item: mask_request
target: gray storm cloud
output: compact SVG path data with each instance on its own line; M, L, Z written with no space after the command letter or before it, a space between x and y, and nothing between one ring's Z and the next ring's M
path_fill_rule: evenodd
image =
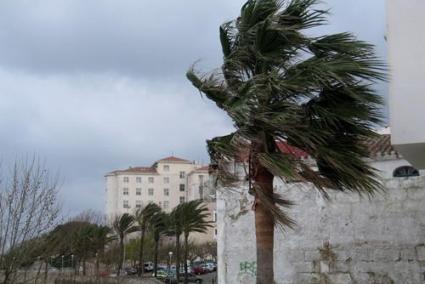
M171 0L167 1L113 0L2 0L0 4L0 97L0 157L7 161L19 155L36 154L46 159L53 172L59 170L64 182L61 190L65 211L71 215L88 208L103 209L103 174L108 171L133 165L149 165L157 159L172 153L193 160L209 161L205 149L205 139L230 132L232 126L227 117L211 103L201 98L184 77L184 73L194 61L201 59L200 67L207 69L220 66L221 50L218 38L218 25L237 16L243 0ZM360 38L376 44L379 55L386 58L384 0L331 0L322 4L333 9L328 25L315 32L328 33L346 31L354 32ZM386 97L386 85L379 85L382 95Z

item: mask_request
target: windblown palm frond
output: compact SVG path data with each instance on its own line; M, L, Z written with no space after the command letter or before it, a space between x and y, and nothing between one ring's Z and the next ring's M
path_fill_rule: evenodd
M249 156L252 163L257 163L276 176L312 183L325 194L330 189L353 191L362 194L371 195L381 187L374 169L367 165L364 158L368 157L368 152L363 142L375 134L374 127L382 122L381 111L382 101L371 84L385 79L386 66L375 55L373 46L357 39L349 33L343 33L314 37L306 35L305 30L325 24L327 11L316 9L317 0L296 0L288 1L266 0L249 0L242 8L240 17L234 21L223 24L219 29L224 61L221 72L200 76L193 68L187 72L187 77L199 91L213 101L232 118L236 131L228 136L218 137L208 141L208 149L212 160L216 162L218 175L224 183L235 182L237 178L227 165L229 161L241 158L241 152L245 151L245 162ZM299 158L281 153L276 144L282 141L303 151L316 160L318 171ZM280 216L275 220L285 225L291 225L290 219ZM271 215L276 216L278 211L269 206ZM260 188L256 188L256 196L261 199Z
M141 234L140 235L139 261L138 272L139 277L143 276L144 266L144 243L146 230L150 227L150 223L152 219L157 213L161 212L161 209L157 204L153 203L149 203L149 204L142 208L136 211L135 219L138 224L139 230Z
M114 231L119 238L124 238L125 235L133 232L137 231L137 227L134 224L135 220L133 216L127 213L125 213L119 216L118 216L113 220L112 227Z
M212 226L210 221L207 220L210 215L208 212L208 208L203 204L202 200L195 200L184 203L177 206L177 210L179 217L181 227L184 238L184 265L185 283L187 283L188 276L187 271L188 248L189 246L189 237L191 233L207 233L208 228Z
M375 82L385 79L386 66L375 56L373 46L357 39L349 33L343 33L319 36L310 36L307 30L325 24L327 11L316 8L317 0L248 0L241 10L241 15L235 20L224 24L219 28L224 61L220 72L200 75L193 68L187 72L187 77L197 89L228 114L233 121L236 131L226 136L214 138L208 141L208 148L218 179L225 185L233 186L240 179L231 162L244 162L248 164L248 179L250 191L256 197L254 202L257 252L257 284L273 283L273 258L274 226L291 227L295 222L285 214L287 207L292 206L291 202L275 194L273 190L273 177L311 183L327 198L329 189L354 192L370 196L382 187L375 171L364 159L369 156L364 141L376 135L373 130L381 121L381 99L372 87ZM305 153L316 162L311 163L296 155L281 152L279 146L282 142Z

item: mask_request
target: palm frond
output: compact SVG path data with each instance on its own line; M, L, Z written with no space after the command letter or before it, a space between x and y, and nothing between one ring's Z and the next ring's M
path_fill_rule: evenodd
M371 44L358 40L351 33L340 33L313 37L306 33L307 29L325 24L328 11L317 9L318 0L248 0L241 10L240 17L221 26L220 36L224 57L221 71L199 76L190 69L187 76L194 86L226 112L233 121L236 131L228 136L214 138L208 141L208 150L219 179L233 183L240 181L233 168L232 162L245 162L251 156L256 167L262 167L270 174L288 181L295 180L311 183L326 197L330 189L355 192L368 195L382 189L377 173L365 161L369 154L363 142L374 135L373 129L382 122L382 100L372 85L386 79L387 66L377 57ZM316 161L314 166L301 160L279 152L274 145L278 141L282 141L309 154ZM276 222L283 224L291 224L290 219L283 213L279 214L280 207L260 189L255 188L256 197L270 206L270 214L277 217ZM248 171L248 180L251 181L253 173Z

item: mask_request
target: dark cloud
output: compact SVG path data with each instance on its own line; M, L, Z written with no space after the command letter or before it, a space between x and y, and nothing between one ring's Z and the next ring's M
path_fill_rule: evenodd
M111 170L136 165L149 165L159 158L172 154L206 162L205 139L231 131L231 124L225 115L207 100L203 100L184 78L185 71L194 61L201 59L201 66L207 69L220 66L221 55L218 36L218 25L237 16L243 0L186 0L182 1L110 0L5 0L0 2L0 125L0 156L6 161L20 155L36 154L45 159L53 171L59 170L64 182L61 192L67 214L90 208L103 209L103 174ZM352 31L361 38L376 44L381 57L386 57L384 37L385 29L384 0L333 0L323 4L333 9L329 24L319 32ZM386 85L380 85L383 95L386 96Z
M0 65L21 68L36 72L99 72L110 71L132 75L148 77L155 76L163 77L180 74L194 61L200 57L209 60L219 58L218 31L219 24L233 16L241 1L216 0L212 1L187 0L183 1L147 1L125 0L121 1L103 0L68 0L20 1L2 1L0 8Z

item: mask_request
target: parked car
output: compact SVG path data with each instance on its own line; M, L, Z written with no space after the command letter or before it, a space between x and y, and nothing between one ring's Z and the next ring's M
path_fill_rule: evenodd
M157 270L157 278L162 279L166 278L168 274L168 270L167 269L159 268ZM152 277L155 277L155 275L153 272Z
M211 272L216 271L216 264L211 262L208 262L203 265L203 266L206 271Z
M169 284L174 284L183 283L184 281L184 273L180 273L180 277L179 282L177 282L177 278L175 273L171 273L171 274L163 279L164 283ZM200 284L202 283L202 279L193 274L189 273L188 274L188 283L193 283Z
M124 270L127 275L133 275L137 274L137 269L133 267L125 267Z
M154 264L151 262L145 262L144 265L144 271L147 272L152 272L154 269Z
M192 267L188 265L187 268L187 272L189 273L193 273L192 268ZM182 269L183 271L182 272L184 273L184 266Z
M203 274L207 273L206 272L206 271L202 265L196 265L192 266L192 271L193 273L198 275Z

